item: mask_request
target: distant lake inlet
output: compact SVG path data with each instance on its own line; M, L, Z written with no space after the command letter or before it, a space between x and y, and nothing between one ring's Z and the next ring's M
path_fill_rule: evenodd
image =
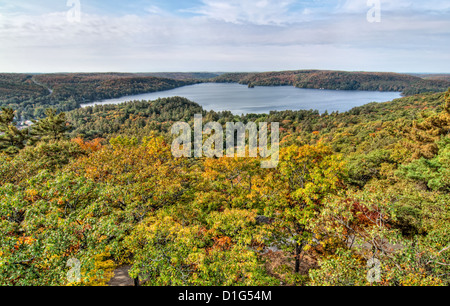
M371 102L385 102L401 97L401 92L357 91L307 89L296 88L292 86L257 86L253 88L247 88L249 86L232 83L201 83L177 88L171 90L149 93L134 95L82 104L82 107L105 104L117 104L137 100L155 100L159 98L164 98L177 96L184 97L202 106L205 110L224 111L230 111L234 114L238 115L252 113L268 113L272 111L297 110L317 110L321 113L326 111L331 112L335 111L344 112L358 106L362 106Z

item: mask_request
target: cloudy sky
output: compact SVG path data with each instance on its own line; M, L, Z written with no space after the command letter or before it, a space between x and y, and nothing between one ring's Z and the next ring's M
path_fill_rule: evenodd
M111 72L214 71L264 71L306 69L331 69L336 70L450 73L450 0L319 0L307 1L285 0L115 0L0 0L0 72Z

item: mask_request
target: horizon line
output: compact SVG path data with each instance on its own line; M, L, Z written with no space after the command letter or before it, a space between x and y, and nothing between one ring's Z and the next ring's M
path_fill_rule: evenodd
M218 73L222 74L229 73L261 73L278 72L301 71L329 71L352 72L358 72L381 73L413 74L450 74L450 72L408 72L386 71L357 70L330 69L321 69L310 68L306 69L297 69L275 70L248 71L187 71L64 71L42 72L0 72L2 74L109 74L107 73L116 74L134 74L157 73L213 73L217 74Z

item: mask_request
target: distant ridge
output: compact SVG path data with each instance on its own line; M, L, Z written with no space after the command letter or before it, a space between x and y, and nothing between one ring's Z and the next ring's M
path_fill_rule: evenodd
M223 74L212 79L213 82L234 82L246 85L259 86L277 86L288 85L300 88L347 90L388 91L396 91L401 92L405 95L410 95L427 92L442 92L447 90L450 86L450 80L435 78L427 79L417 76L406 74L383 72L355 72L324 70L295 70L293 71L265 72L259 73L229 73Z

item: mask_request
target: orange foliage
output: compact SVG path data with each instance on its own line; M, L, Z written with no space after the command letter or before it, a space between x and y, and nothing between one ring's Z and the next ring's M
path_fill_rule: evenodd
M219 248L223 250L225 250L229 249L232 244L232 241L230 237L226 236L224 237L218 238L214 237L213 239L215 242L213 248Z
M88 152L93 152L98 151L102 148L102 144L100 143L105 139L99 138L97 138L91 141L85 141L81 138L79 137L71 140L76 143L80 146L81 149Z
M31 245L35 240L34 238L30 237L22 236L24 237L19 237L14 247L17 251L19 249L21 245Z

